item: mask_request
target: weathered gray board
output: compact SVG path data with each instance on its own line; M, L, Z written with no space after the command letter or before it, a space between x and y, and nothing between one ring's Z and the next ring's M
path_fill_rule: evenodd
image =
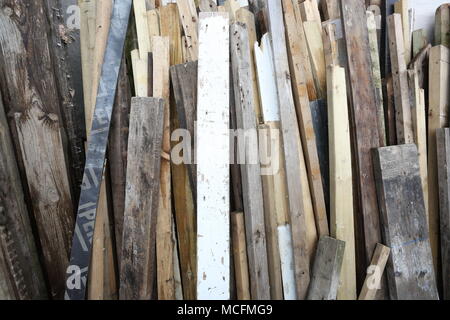
M446 128L436 130L437 146L438 176L439 176L439 194L440 216L441 248L442 271L444 292L444 300L450 300L450 202L450 129Z
M374 165L380 209L382 229L385 244L391 248L391 255L388 262L387 271L390 296L392 300L431 300L438 299L437 291L425 211L425 206L419 168L418 154L416 144L378 148L373 150Z
M140 98L134 97L132 101L130 117L130 127L128 156L126 197L123 230L123 245L122 249L120 299L128 300L135 299L150 299L152 294L155 269L154 269L156 238L156 222L159 200L159 195L161 152L164 116L164 103L162 99L152 98Z
M327 236L323 236L319 240L312 271L312 275L307 298L309 300L336 300L338 287L339 287L339 281L345 247L345 242Z

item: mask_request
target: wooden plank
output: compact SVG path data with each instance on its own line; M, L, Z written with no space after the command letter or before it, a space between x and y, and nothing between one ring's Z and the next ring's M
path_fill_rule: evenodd
M127 73L126 59L123 57L120 70L114 109L112 116L108 152L110 175L111 182L112 204L114 215L115 240L118 264L120 266L122 243L123 226L126 186L127 155L128 143L129 119L131 100L131 93L130 80Z
M370 266L368 268L368 272L359 296L357 300L375 300L377 289L378 289L382 274L383 274L389 257L390 252L390 248L385 246L381 244L377 244Z
M377 243L381 243L381 234L375 183L373 172L373 165L370 150L379 146L379 137L376 112L372 112L377 108L374 83L372 73L366 70L372 70L366 23L366 11L363 4L357 0L348 0L342 3L342 19L348 58L348 71L351 90L351 121L353 150L356 168L355 172L357 201L356 225L355 232L364 234L364 250L358 250L357 265L362 269L358 272L365 272L365 268L370 262L370 256L374 250ZM363 245L362 242L356 245Z
M326 236L322 236L319 241L313 266L310 286L308 292L307 300L336 300L344 252L346 245L345 241L337 240Z
M136 27L139 52L140 59L146 58L150 49L150 39L148 23L147 17L146 0L133 0L133 4Z
M336 37L336 25L331 23L325 24L322 28L322 36L324 51L325 63L326 67L333 65L339 65L339 50Z
M389 76L386 80L386 113L385 111L386 117L387 141L387 145L397 145L396 125L395 116L395 102L392 76Z
M450 4L442 4L436 11L435 19L434 36L434 45L443 45L450 48Z
M251 52L251 57L250 66L252 70L252 74L253 94L253 98L255 110L255 115L258 122L262 122L260 96L257 83L257 75L255 61L253 58L254 56L255 44L257 41L255 19L253 14L248 10L244 8L239 8L236 12L236 21L246 24L248 33L248 37L249 45Z
M438 298L426 219L424 201L420 175L417 149L415 145L411 144L374 149L374 167L377 183L377 187L380 206L383 235L387 246L391 248L391 255L388 262L387 271L390 297L394 300L434 300Z
M367 24L368 28L369 42L372 65L372 70L374 83L376 92L377 110L377 120L380 143L380 146L386 146L386 136L385 121L384 108L383 93L381 73L380 66L377 31L375 17L373 13L367 10Z
M180 19L176 3L170 3L165 6L161 6L159 9L160 21L160 35L169 37L170 55L170 65L175 65L183 62L183 58L181 36L181 29ZM152 48L153 52L155 50Z
M304 72L301 63L298 42L297 43L298 36L294 19L292 7L290 5L289 1L285 1L284 5L285 21L289 54L288 57L293 85L293 95L297 113L298 125L300 129L300 133L305 152L304 155L308 172L309 182L314 209L317 231L320 236L329 234L325 202L324 191L317 147L312 118L310 105L308 97Z
M156 258L155 248L157 215L159 203L160 164L161 160L160 152L162 143L164 108L164 100L154 98L140 98L134 97L132 101L130 116L130 130L128 146L127 180L126 199L124 216L121 272L120 299L125 300L141 299L146 301L152 297L154 268L153 262Z
M238 300L250 300L250 286L249 271L247 257L247 249L245 235L244 214L241 212L231 213L231 225L232 239L233 255L236 284L237 296Z
M339 0L322 0L321 3L322 11L324 16L324 20L330 20L339 19L340 17L340 5Z
M411 32L409 14L409 0L398 0L394 5L394 10L395 14L401 15L400 22L401 27L399 26L402 31L403 39L404 55L405 63L408 64L411 60ZM392 50L391 53L392 55Z
M261 40L261 46L255 45L255 57L258 74L258 81L261 97L262 112L265 124L260 126L260 152L261 156L270 154L270 160L261 165L265 173L262 177L263 185L266 222L266 233L268 240L269 267L271 286L271 299L277 299L284 293L284 299L296 299L295 278L293 264L292 234L289 219L289 210L287 196L286 176L284 154L280 134L280 112L278 102L278 95L273 60L272 47L268 34L264 34ZM315 225L314 215L304 158L300 156L303 188L302 189L307 227L306 234L308 253L314 252L317 241L317 233ZM277 276L281 267L282 293L280 294L280 284Z
M137 97L147 97L149 92L148 64L147 60L139 58L139 49L135 49L131 51L131 57L133 74L135 93Z
M283 145L284 149L288 196L294 251L294 265L297 295L298 299L304 299L309 283L309 258L307 250L305 216L302 193L300 161L300 147L301 143L298 125L296 118L295 107L292 91L292 86L289 75L289 67L286 46L285 30L283 22L281 3L274 0L269 0L267 4L267 9L269 20L270 31L272 36L273 54L280 112Z
M212 0L198 0L198 5L199 11L204 12L213 12L217 11L217 5L216 1Z
M449 82L450 68L450 49L444 46L440 45L431 48L429 60L429 84L428 119L428 196L429 203L428 208L430 241L433 254L434 265L438 278L440 274L439 257L440 259L439 248L440 237L439 228L438 176L437 165L436 129L448 126L449 122L449 111L448 102L450 98Z
M337 299L342 300L356 300L356 275L355 252L354 214L353 207L353 189L350 134L348 112L345 73L345 69L337 66L328 67L327 73L329 134L330 156L330 182L331 208L330 212L331 228L331 235L337 239L346 242L346 247L343 258L340 280L340 284L338 288Z
M427 46L429 42L428 41L427 34L425 29L418 29L420 30L415 30L412 35L412 57L416 57L422 49L426 47Z
M4 0L1 5L6 9L1 12L0 43L2 49L0 55L1 85L5 106L9 107L8 113L14 115L11 122L13 129L15 147L22 159L18 159L18 163L23 163L29 191L39 236L43 250L43 260L50 286L51 298L62 298L65 284L65 272L68 262L68 256L73 226L73 204L67 169L63 139L66 138L60 130L62 126L59 97L47 35L48 26L43 3L20 3ZM41 58L40 63L36 64L33 52L38 52ZM11 13L16 10L23 13L20 18Z
M444 129L437 129L436 133L437 143L437 152L439 181L439 193L440 215L441 246L442 266L443 292L443 299L448 300L450 299L450 283L449 279L450 271L450 244L449 237L445 235L450 234L450 208L449 204L450 186L449 182L450 178L450 130L446 128Z
M153 96L163 98L165 103L164 112L164 129L162 147L162 152L160 184L160 195L156 234L157 260L158 299L163 300L175 300L175 272L173 260L174 256L174 245L172 237L173 224L173 220L171 200L171 186L170 153L170 107L169 103L170 93L169 71L170 61L169 37L156 36L152 38L154 67L153 70Z
M414 137L414 141L418 149L420 169L420 174L422 182L425 204L425 212L428 220L428 179L427 156L427 141L426 118L425 101L423 96L422 98L422 94L423 89L420 90L418 73L414 70L408 70L408 79L409 85L413 127Z
M0 260L5 269L0 268L0 299L24 300L29 299L46 299L48 294L45 283L31 226L30 219L24 196L23 187L20 177L13 145L2 100L0 94L0 147L2 151L0 155Z
M230 24L235 22L236 20L236 12L240 7L239 2L236 0L226 0L223 5L225 8L226 12L228 12L230 21Z
M315 21L320 25L322 21L321 20L318 4L319 3L315 0L304 0L300 2L299 3L300 9L302 16L302 18L304 22L309 21Z
M147 11L147 22L149 31L148 31L150 39L149 42L150 45L149 50L150 52L154 52L153 51L152 37L161 35L160 24L160 20L159 7L158 9L154 9ZM149 90L150 92L150 87Z
M306 41L308 46L308 50L311 62L312 70L318 93L318 98L324 98L326 94L326 75L325 60L323 44L322 39L322 29L321 25L316 23L316 21L303 21L303 26L305 34Z
M229 212L229 116L229 27L228 14L220 12L215 13L200 13L199 47L198 86L197 123L197 230L197 299L228 299L230 295L229 257L230 253Z
M405 59L405 51L402 39L401 17L399 14L395 14L388 17L388 22L390 45L390 52L395 102L396 118L397 140L398 144L409 144L414 142L414 135L412 125L411 110L409 98L408 83L407 73Z
M189 54L190 61L198 60L198 18L194 0L178 0L177 4L181 21L185 36L187 51Z
M230 29L231 39L231 52L237 123L237 130L242 129L244 133L244 139L250 139L238 145L238 154L245 155L244 163L240 163L243 189L244 210L245 218L247 247L249 262L249 267L252 299L259 300L265 300L270 299L269 279L266 240L264 220L264 213L261 174L258 156L256 122L252 81L251 58L246 25L238 22L231 25Z

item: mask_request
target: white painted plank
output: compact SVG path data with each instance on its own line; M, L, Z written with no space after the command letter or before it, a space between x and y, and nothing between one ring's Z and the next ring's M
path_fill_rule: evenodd
M230 179L229 174L229 71L229 21L227 13L219 12L201 12L200 17L199 41L198 84L197 129L197 229L197 298L201 300L210 299L225 300L230 298L230 259L229 202Z
M283 288L284 298L286 300L296 300L297 298L295 283L294 264L294 260L292 246L292 232L290 226L287 224L278 226L278 238L280 255L282 275Z

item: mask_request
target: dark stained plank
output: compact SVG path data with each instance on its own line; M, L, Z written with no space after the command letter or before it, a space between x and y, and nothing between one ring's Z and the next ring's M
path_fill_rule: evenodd
M449 300L450 298L450 202L450 129L446 128L444 129L437 129L436 133L437 145L438 177L439 175L439 193L440 215L441 248L442 270L442 275L444 291L444 299Z
M388 262L387 271L390 296L392 300L436 300L438 296L426 218L423 192L419 168L419 161L417 148L414 144L379 148L373 150L374 164L381 215L384 243L391 248L391 255Z
M154 268L156 236L156 221L159 204L159 191L160 177L161 151L163 129L164 103L162 99L150 98L132 98L130 121L130 129L128 145L127 177L126 200L124 218L122 256L120 277L121 281L120 290L120 299L151 299L155 269Z
M390 49L389 48L389 37L387 23L387 17L394 13L394 4L399 0L382 0L381 11L382 18L381 27L381 44L380 48L381 68L381 72L382 78L387 78L391 73Z

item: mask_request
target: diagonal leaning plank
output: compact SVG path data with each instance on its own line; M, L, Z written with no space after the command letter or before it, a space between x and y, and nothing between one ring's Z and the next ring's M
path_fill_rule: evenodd
M356 228L355 233L364 235L364 242L357 244L357 264L360 268L357 272L361 275L365 274L365 268L369 265L371 256L377 243L381 243L381 234L375 182L373 171L373 165L370 150L379 146L380 142L377 121L377 103L372 72L372 67L368 36L365 4L358 0L341 0L341 18L343 26L347 53L351 100L350 120L352 131L352 150L355 162L355 182L357 198L355 210ZM383 290L380 290L380 295L384 294Z
M251 60L247 29L246 25L238 22L231 25L230 32L232 66L236 109L237 129L243 129L243 138L248 140L239 142L238 153L245 156L245 163L240 165L241 169L247 246L252 300L265 300L270 299L269 281L265 226L260 164L259 163L255 109L255 104L252 81L253 77L251 66Z
M154 285L153 271L156 254L155 250L156 232L156 224L159 202L160 171L164 113L164 100L156 98L136 98L132 98L130 118L127 166L126 198L124 215L122 256L120 277L121 281L120 288L120 300L147 300L151 298Z
M229 128L229 86L229 23L228 14L220 12L209 13L203 12L200 16L199 41L198 86L197 121L197 228L197 298L201 300L208 299L230 299L230 246L229 217L230 211L229 200L230 186L229 159L230 151Z
M268 0L267 5L269 24L273 47L273 55L280 110L281 127L285 158L287 185L294 252L294 262L297 296L300 299L305 299L309 283L309 258L307 249L305 213L303 209L304 200L302 194L300 159L301 141L292 92L292 85L290 79L289 67L287 53L287 49L281 2L276 0Z

